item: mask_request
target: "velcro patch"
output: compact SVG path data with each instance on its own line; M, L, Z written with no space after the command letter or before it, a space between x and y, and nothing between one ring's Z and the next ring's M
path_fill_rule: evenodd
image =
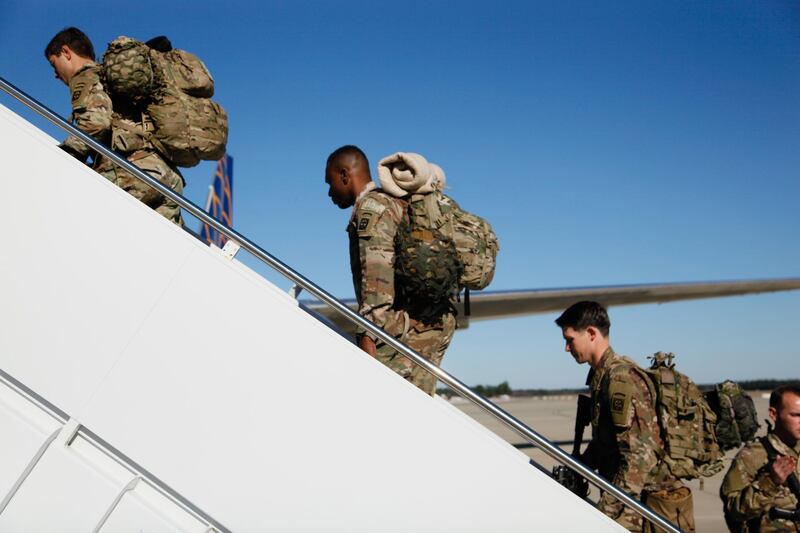
M387 207L381 203L373 198L366 198L358 207L358 211L365 211L377 214L381 214Z

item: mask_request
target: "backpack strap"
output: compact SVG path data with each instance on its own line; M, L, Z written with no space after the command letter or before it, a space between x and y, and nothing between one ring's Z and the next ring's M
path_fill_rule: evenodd
M139 136L151 143L160 154L169 160L168 152L162 143L157 139L153 133L154 127L151 119L145 114L145 113L141 113L142 118L141 125L133 126L112 116L112 127L124 130Z
M768 459L768 463L772 463L777 458L779 454L772 443L770 441L767 435L758 438L764 448L767 454Z

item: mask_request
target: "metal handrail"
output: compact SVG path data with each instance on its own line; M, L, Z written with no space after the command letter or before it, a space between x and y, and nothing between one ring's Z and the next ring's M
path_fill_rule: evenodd
M606 480L513 416L482 396L474 392L465 384L439 367L434 365L366 319L362 317L324 290L236 231L222 224L193 203L130 163L110 149L84 133L0 76L0 88L57 126L63 129L176 203L194 216L235 242L266 264L334 309L357 326L369 332L431 374L461 396L480 407L543 451L553 459L569 467L600 489L611 494L636 512L670 533L682 533L680 529L628 494Z

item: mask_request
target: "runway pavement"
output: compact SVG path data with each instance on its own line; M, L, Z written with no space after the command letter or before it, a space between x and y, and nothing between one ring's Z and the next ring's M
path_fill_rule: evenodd
M506 401L498 400L498 405L539 433L552 441L557 441L565 451L571 452L574 427L576 396L512 398ZM688 482L694 494L695 516L697 533L724 533L728 531L723 518L721 503L718 493L721 482L736 451L728 451L725 460L725 469L714 477ZM505 439L548 470L557 463L539 449L529 446L523 438L497 421L492 417L470 403L454 402L457 407ZM767 417L768 393L754 392L752 394L758 412L761 425L759 436L767 431L763 420ZM597 499L599 490L592 487L590 498ZM584 432L584 444L590 440L590 428Z

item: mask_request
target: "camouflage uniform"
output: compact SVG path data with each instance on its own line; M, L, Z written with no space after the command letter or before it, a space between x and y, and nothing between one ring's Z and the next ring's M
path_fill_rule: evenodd
M723 500L726 518L731 531L771 533L776 532L796 532L800 530L797 523L781 519L771 520L768 515L769 509L774 507L792 510L798 506L798 500L786 485L776 485L769 476L768 455L761 441L757 440L745 445L735 457L723 481L719 494ZM800 442L792 449L780 440L773 432L766 436L778 454L799 458L800 453ZM795 468L795 474L800 476L800 461Z
M431 311L423 302L405 301L395 290L395 273L394 269L395 237L398 226L406 216L406 201L388 195L377 189L373 183L369 183L356 200L351 218L347 227L350 246L351 269L360 314L420 354L433 364L439 366L455 331L456 323L452 305ZM431 395L435 392L436 381L434 377L385 344L369 334L376 342L378 359L403 377ZM422 315L436 318L421 319Z
M104 89L100 79L100 66L92 62L88 62L74 73L69 83L72 108L71 120L78 129L91 136L104 145L110 145L112 113L112 101ZM69 152L82 162L85 162L92 151L75 136L71 136L62 144L62 148Z
M597 469L600 475L624 491L645 502L649 494L662 495L680 489L687 497L691 494L669 470L665 463L658 458L663 446L651 391L642 370L630 359L619 356L609 347L602 357L599 367L590 371L587 382L590 387L592 406L592 440L581 458L589 467ZM644 526L642 517L624 505L609 493L603 493L597 508L630 531L642 531ZM693 517L683 517L683 523L678 525L685 531L693 531ZM677 517L667 516L670 520L675 521Z
M129 161L177 192L182 194L184 181L177 169L162 158L150 142L143 137L142 133L149 123L145 116L130 105L123 102L114 102L104 90L100 77L100 66L90 61L80 68L71 78L69 86L71 94L72 108L71 121L82 131L126 157ZM94 156L93 166L95 170L130 194L177 224L183 224L179 206L127 172L119 168L107 158L100 156L74 136L70 136L61 146L84 163L90 154Z

